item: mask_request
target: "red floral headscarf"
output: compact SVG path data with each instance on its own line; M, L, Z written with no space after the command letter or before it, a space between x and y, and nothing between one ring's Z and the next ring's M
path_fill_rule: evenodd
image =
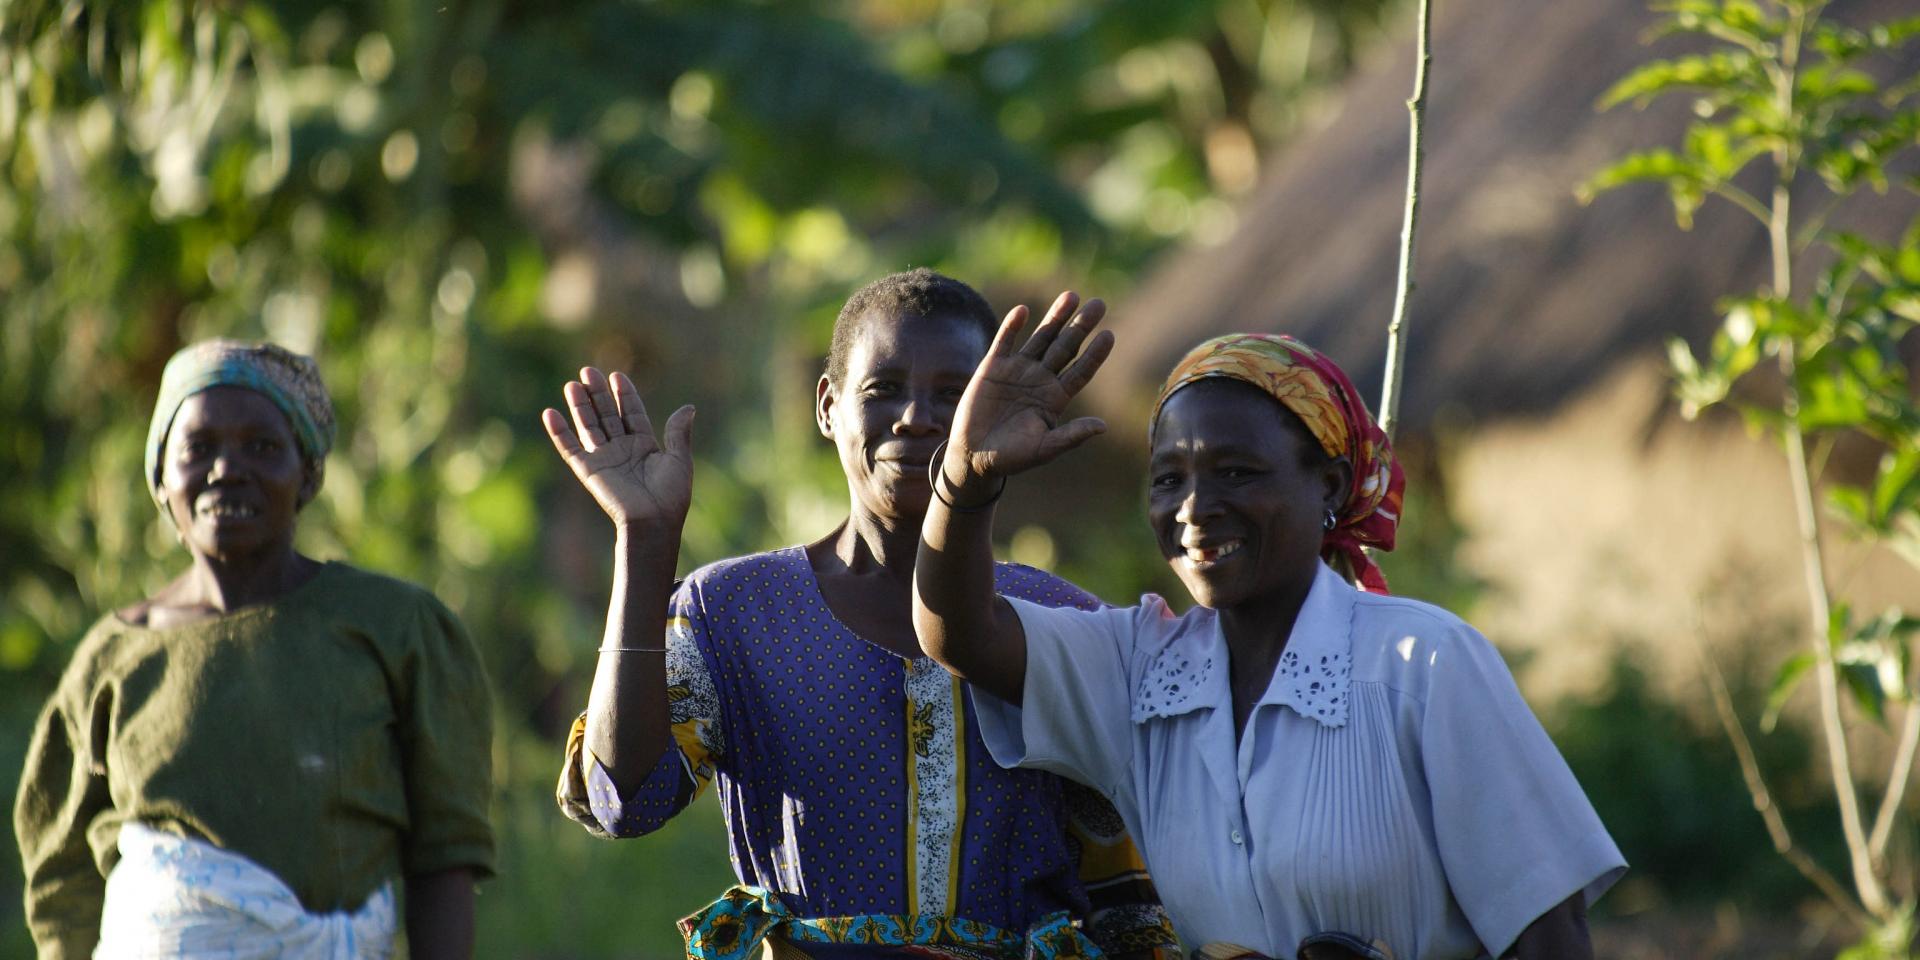
M1393 549L1406 481L1389 442L1344 372L1328 358L1290 336L1262 334L1229 334L1202 342L1178 362L1160 390L1153 409L1153 424L1169 397L1183 387L1200 380L1218 377L1249 383L1270 395L1300 419L1330 457L1345 458L1352 467L1353 482L1343 507L1336 511L1335 528L1324 535L1321 557L1350 571L1366 592L1388 593L1385 577L1363 548Z

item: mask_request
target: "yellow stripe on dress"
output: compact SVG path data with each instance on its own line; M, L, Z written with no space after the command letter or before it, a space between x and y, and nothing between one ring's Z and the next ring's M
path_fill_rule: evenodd
M967 759L964 707L964 691L961 680L950 676L951 708L954 719L953 749L955 758L954 805L954 825L950 845L945 916L955 916L957 908L957 899L966 807L966 781Z
M964 789L961 771L963 753L957 682L932 660L919 657L905 665L908 798L907 849L908 908L917 913L950 915L955 904Z

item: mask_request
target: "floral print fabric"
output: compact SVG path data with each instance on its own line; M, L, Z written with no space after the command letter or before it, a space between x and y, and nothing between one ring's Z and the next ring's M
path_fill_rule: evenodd
M1059 911L1042 918L1024 932L1011 931L985 922L935 915L873 915L809 918L795 917L778 895L763 888L743 885L732 888L712 904L680 922L689 960L752 960L769 937L777 937L783 949L774 954L797 954L816 960L853 956L871 958L877 953L920 958L948 958L956 960L1090 960L1103 953L1075 927L1068 912Z

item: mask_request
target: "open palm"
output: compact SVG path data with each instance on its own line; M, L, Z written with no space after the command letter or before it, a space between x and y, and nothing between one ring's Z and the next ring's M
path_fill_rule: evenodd
M1069 401L1089 382L1110 351L1113 337L1109 332L1092 333L1104 315L1104 304L1096 298L1077 311L1079 298L1069 291L1060 296L1027 341L1016 349L1014 343L1028 316L1025 306L1015 307L1005 318L985 358L977 369L957 410L947 462L949 481L958 478L961 465L972 478L1005 477L1045 463L1106 429L1100 419L1086 416L1061 424L1060 418Z
M689 508L692 482L691 431L695 408L684 405L667 420L660 442L632 381L620 372L609 378L591 367L582 369L580 381L567 383L563 390L572 418L551 407L543 412L542 422L558 453L617 526L641 528L677 536Z

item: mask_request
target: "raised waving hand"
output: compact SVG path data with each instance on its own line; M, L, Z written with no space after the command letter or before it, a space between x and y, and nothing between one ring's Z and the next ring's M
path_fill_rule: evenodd
M1112 349L1112 333L1094 330L1106 312L1103 302L1094 298L1083 305L1072 291L1062 293L1024 343L1015 347L1029 314L1026 306L1016 306L1008 313L959 404L942 468L948 485L966 501L986 500L999 480L1047 462L1105 430L1105 423L1094 416L1059 422L1068 402L1089 382Z
M633 382L624 373L614 373L610 379L596 368L582 368L579 381L569 382L562 388L572 419L552 407L543 411L542 422L559 455L619 528L638 528L678 535L690 505L693 465L690 446L694 407L685 405L670 416L659 439Z

